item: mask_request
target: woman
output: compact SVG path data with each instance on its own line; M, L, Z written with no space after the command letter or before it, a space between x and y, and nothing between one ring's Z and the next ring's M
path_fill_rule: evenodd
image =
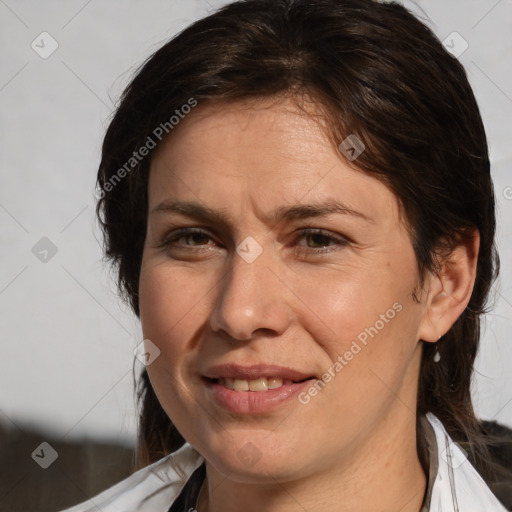
M146 368L141 380L139 471L97 497L70 510L217 511L263 510L386 511L506 511L497 495L510 488L505 471L491 460L484 432L471 406L470 381L479 339L479 320L499 264L494 245L494 198L485 133L477 105L463 68L430 31L402 6L366 0L246 0L229 5L186 29L154 54L129 85L106 134L98 177L100 217L105 234L106 254L118 266L119 286L142 322Z

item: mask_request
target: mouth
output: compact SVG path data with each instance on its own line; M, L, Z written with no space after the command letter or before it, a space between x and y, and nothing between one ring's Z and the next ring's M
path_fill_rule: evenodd
M212 384L217 384L229 390L240 392L266 392L270 390L278 389L282 387L300 383L316 378L312 376L299 380L284 379L279 377L271 377L260 377L248 380L247 379L226 377L213 378L203 377L206 381Z
M201 372L207 399L212 401L219 407L225 411L239 415L249 415L253 416L271 414L279 411L281 407L290 406L299 403L293 399L307 386L312 385L307 382L317 377L309 372L305 372L291 367L260 363L247 365L231 362L213 366Z

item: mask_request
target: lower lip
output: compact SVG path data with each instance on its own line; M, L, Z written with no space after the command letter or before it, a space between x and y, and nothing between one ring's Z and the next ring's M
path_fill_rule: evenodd
M216 403L228 411L241 414L254 415L270 412L285 403L290 401L295 397L306 387L311 385L313 379L289 385L283 385L278 388L265 391L234 391L212 381L205 380L206 387Z

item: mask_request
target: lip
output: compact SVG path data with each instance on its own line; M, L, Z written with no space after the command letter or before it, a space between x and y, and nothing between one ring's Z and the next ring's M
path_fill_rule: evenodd
M274 365L258 364L247 366L231 363L225 363L208 368L204 373L202 378L208 395L219 406L232 413L248 415L255 415L268 413L291 401L306 387L310 385L313 380L305 380L316 376L286 367ZM262 391L235 391L226 388L214 380L221 378L227 378L247 380L253 380L259 377L274 377L286 380L297 381L290 384L284 384L279 388Z
M253 380L262 377L276 377L285 380L300 381L316 376L311 374L307 374L291 368L276 365L258 364L245 366L233 363L225 363L208 368L202 375L208 379L229 378L248 380Z
M275 389L270 389L266 391L233 391L216 382L203 378L207 393L214 401L219 406L232 413L248 415L258 415L270 412L283 405L288 402L292 401L305 387L310 386L313 380L308 380L291 384L287 384Z

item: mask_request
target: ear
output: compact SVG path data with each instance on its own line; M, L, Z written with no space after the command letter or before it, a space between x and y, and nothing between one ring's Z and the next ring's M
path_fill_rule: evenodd
M434 343L449 330L466 308L471 296L475 282L477 261L480 242L479 230L475 229L470 236L462 239L449 255L443 256L440 262L441 267L438 275L431 273L426 277L424 290L427 295L424 301L424 313L419 326L418 339Z

